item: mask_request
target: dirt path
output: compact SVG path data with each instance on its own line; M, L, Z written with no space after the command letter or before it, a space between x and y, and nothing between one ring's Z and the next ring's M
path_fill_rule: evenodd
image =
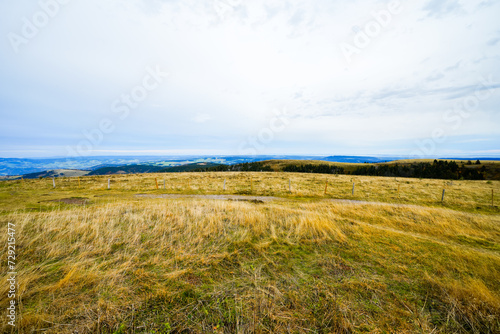
M181 198L209 199L217 200L240 201L259 202L284 201L288 199L278 197L264 196L254 196L232 195L199 195L177 194L164 194L160 195L142 194L137 194L136 197L143 198L168 198L172 199Z
M280 197L266 196L235 195L227 195L223 194L215 195L200 195L178 194L162 194L158 195L150 194L137 194L134 196L141 198L168 198L172 199L183 198L187 198L204 199L238 201L259 202L282 201L293 201L293 199ZM374 202L357 200L339 199L323 199L319 198L318 201L323 201L359 205L376 205L398 207L419 208L426 207L412 204L404 204L380 202Z

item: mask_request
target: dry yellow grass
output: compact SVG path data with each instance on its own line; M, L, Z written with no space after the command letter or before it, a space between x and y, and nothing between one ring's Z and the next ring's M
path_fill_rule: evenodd
M86 197L94 201L98 196L111 197L133 196L138 193L211 194L219 193L284 197L294 199L300 198L313 200L322 198L337 199L346 199L443 207L472 212L500 214L498 207L500 200L500 181L454 181L444 180L358 176L287 173L229 173L182 173L94 176L75 178L56 179L56 190L52 186L52 179L7 181L0 183L0 200L3 204L0 209L0 213L28 207L34 209L50 205L49 200L65 197ZM443 189L446 190L444 203L440 203ZM107 190L108 179L111 179L111 190ZM289 192L289 180L291 180L292 192ZM157 191L155 179L158 180L159 189ZM492 207L492 189L494 193L494 202ZM226 192L222 190L226 179ZM352 196L353 182L356 190ZM327 193L323 192L328 181ZM165 179L165 189L162 188Z
M57 189L51 189L51 180L4 183L0 189L0 242L5 246L7 223L15 223L18 237L19 333L45 332L50 333L208 333L350 333L373 332L419 333L423 332L492 333L500 331L500 218L497 208L488 208L488 190L499 187L497 182L459 181L447 186L448 181L355 177L356 192L353 198L351 177L276 173L182 173L163 175L112 176L111 190L107 190L107 177L84 177L79 188L75 179L57 180ZM288 200L259 203L197 199L137 198L136 193L221 194L224 178L228 194L249 194L253 182L253 194L284 197ZM77 196L89 198L85 205L44 201ZM7 285L0 285L0 308L6 308ZM382 203L336 202L336 198L376 201ZM167 180L166 189L156 190L155 177ZM446 187L450 197L441 205L439 189ZM330 184L326 197L323 188L327 177ZM292 194L288 192L288 178L292 180ZM3 322L2 332L10 333ZM399 183L401 194L396 196Z

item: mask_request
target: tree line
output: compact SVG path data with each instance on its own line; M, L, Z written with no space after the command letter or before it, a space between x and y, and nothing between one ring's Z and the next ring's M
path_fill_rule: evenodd
M236 171L242 172L246 171L259 172L270 172L275 171L271 167L261 162L251 162L249 163L244 163L232 165L222 165L205 168L200 168L191 171L196 172L209 172Z
M397 177L410 177L419 178L442 179L452 179L456 180L460 179L471 180L484 180L485 167L484 166L480 169L476 168L468 168L463 165L459 166L455 161L441 161L434 160L433 164L424 162L401 165L400 164L369 166L358 167L352 174L357 175L382 176Z
M332 174L345 174L345 171L343 167L335 166L324 164L315 165L311 164L307 164L303 165L288 165L283 168L283 172L288 172L309 173Z
M471 180L484 180L485 167L477 168L467 168L465 164L460 166L454 161L433 160L433 163L424 162L405 164L389 164L361 166L352 171L346 171L343 167L326 164L304 164L296 165L290 164L283 167L282 172L308 173L331 174L344 174L374 176L397 177L427 178L434 179L449 179L456 180L460 179ZM196 172L209 172L236 171L243 172L247 171L260 172L270 172L274 171L270 166L260 162L251 162L232 165L223 165L192 170ZM476 164L481 163L477 160Z

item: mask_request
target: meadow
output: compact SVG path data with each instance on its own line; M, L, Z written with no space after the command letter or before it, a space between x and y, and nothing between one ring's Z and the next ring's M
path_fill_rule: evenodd
M498 206L500 181L458 181L286 173L173 173L156 174L97 176L56 179L55 189L51 179L5 181L0 183L0 241L6 246L8 222L17 226L18 322L14 329L3 320L1 330L6 333L372 333L500 333L500 211ZM248 200L207 199L199 195L244 195ZM0 308L7 309L8 285L0 286ZM178 198L162 198L166 194L179 194ZM263 201L255 196L275 198ZM6 283L7 275L2 273L1 281Z

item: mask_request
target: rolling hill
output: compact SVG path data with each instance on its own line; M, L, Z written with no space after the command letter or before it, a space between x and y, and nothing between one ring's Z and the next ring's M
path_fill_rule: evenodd
M317 160L269 160L232 165L223 165L199 169L195 171L258 171L294 172L332 174L370 175L375 176L432 178L443 179L500 180L500 161L484 161L477 163L470 161L440 160L406 160L376 163L348 163L332 162Z
M33 173L22 175L23 179L34 179L50 177L77 177L87 175L91 172L83 170L65 169L57 169L55 170L51 170ZM18 176L17 178L19 178L22 176Z
M123 174L131 174L146 173L150 173L157 172L163 169L163 167L146 165L123 165L125 166L109 167L103 167L92 171L87 175L102 175Z
M222 164L214 163L201 162L199 163L195 163L187 164L179 166L169 167L162 169L158 170L158 172L163 173L183 172L187 172L200 169L201 168L211 168L219 166L222 166Z

